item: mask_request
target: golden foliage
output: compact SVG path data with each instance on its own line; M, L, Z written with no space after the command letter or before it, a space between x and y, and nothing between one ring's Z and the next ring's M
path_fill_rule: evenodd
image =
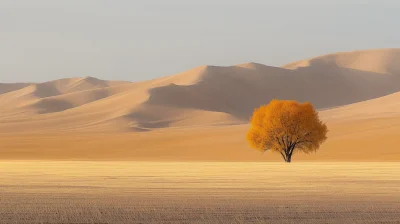
M251 120L251 127L247 134L247 140L252 147L261 151L271 150L279 152L286 162L290 162L293 152L298 151L308 153L316 151L327 138L326 135L328 131L327 126L319 119L318 114L310 103L306 102L301 104L295 101L277 100L273 100L267 105L265 105L255 110Z

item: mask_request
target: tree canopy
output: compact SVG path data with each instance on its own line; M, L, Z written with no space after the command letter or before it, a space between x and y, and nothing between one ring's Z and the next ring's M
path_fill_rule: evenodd
M280 153L286 162L291 162L292 155L296 152L310 153L316 151L327 138L326 136L328 131L327 126L318 118L318 113L310 103L299 103L295 101L281 100L273 100L267 105L265 105L255 110L251 120L251 127L247 134L247 139L251 147L261 151L272 150Z

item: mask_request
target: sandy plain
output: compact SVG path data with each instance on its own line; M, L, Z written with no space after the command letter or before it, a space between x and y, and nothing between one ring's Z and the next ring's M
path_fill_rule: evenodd
M290 165L281 163L255 163L187 162L170 163L166 162L69 162L12 161L0 163L0 223L182 223L400 223L400 163L294 163Z

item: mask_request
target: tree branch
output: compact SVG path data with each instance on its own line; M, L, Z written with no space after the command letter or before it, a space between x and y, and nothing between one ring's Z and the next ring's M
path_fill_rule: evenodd
M285 155L284 155L282 151L279 151L285 161L287 160Z

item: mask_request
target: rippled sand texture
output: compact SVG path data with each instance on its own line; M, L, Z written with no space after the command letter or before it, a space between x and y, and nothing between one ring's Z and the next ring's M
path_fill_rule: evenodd
M227 223L400 223L400 163L294 163L289 165L281 163L196 163L126 162L13 162L0 162L0 223Z

